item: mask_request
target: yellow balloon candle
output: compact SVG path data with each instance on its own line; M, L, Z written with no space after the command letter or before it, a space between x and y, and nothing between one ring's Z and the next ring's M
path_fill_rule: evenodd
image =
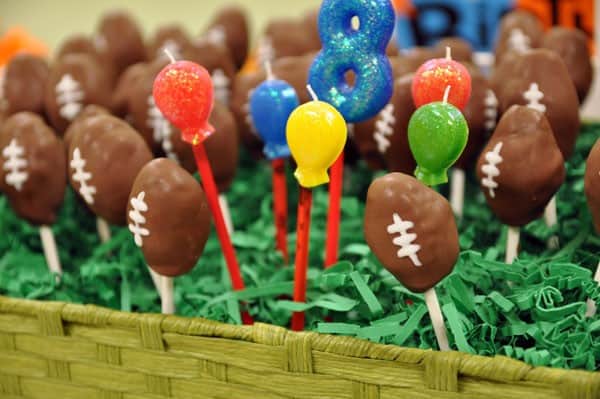
M295 175L301 187L310 188L330 182L327 171L340 154L345 145L347 137L347 129L345 120L335 108L329 104L318 100L312 92L314 100L300 106L292 112L287 122L286 133L288 144L290 151L298 166Z
M330 181L327 170L334 162L342 152L347 138L347 132L345 120L335 108L324 102L319 101L309 85L307 86L314 100L298 107L291 114L286 125L286 135L290 151L298 166L295 174L300 186L300 196L298 204L294 291L293 297L295 302L306 302L306 290L309 244L310 216L312 201L312 188ZM304 326L304 312L295 312L292 316L291 328L296 331L302 330Z

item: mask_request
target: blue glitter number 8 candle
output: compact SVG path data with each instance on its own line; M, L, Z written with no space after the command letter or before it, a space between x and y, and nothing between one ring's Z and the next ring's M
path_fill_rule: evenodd
M391 66L385 53L386 47L393 32L395 17L392 5L389 0L324 0L321 7L318 21L320 37L324 47L314 60L310 70L309 82L320 99L333 105L343 115L347 122L358 122L374 116L388 103L393 91L393 82ZM355 78L354 86L348 85L345 76L348 71L354 72ZM358 17L359 25L358 29L353 29L352 22L353 17Z

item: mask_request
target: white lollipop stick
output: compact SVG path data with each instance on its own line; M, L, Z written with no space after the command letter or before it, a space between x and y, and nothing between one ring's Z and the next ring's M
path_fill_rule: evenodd
M158 292L162 292L161 299L161 310L163 314L172 314L175 312L174 295L174 283L172 277L163 276L159 276L161 284L161 290Z
M62 273L62 269L58 255L56 244L53 233L50 227L45 225L39 226L39 231L44 253L49 270L54 273L61 275Z
M463 213L464 201L465 179L465 174L464 170L454 167L451 172L451 176L450 199L450 203L453 210L457 218L462 218Z
M595 302L588 298L587 302L587 306L586 317L592 317L596 314L596 310L597 311ZM600 282L600 262L597 267L596 272L594 277L594 281L599 282Z
M518 227L509 226L508 231L506 247L505 263L512 264L518 253L518 248L520 236L520 228Z
M101 243L105 243L109 241L111 239L111 235L110 228L107 222L102 218L97 216L96 221L97 230Z
M233 224L232 222L230 210L226 196L223 194L219 194L218 200L221 209L228 233L231 235L233 232Z
M448 351L450 350L447 333L442 314L435 288L431 288L424 292L424 296L425 300L432 323L440 351Z
M107 243L111 238L111 233L109 225L103 218L97 217L96 220L97 229L98 233L101 243ZM161 297L161 291L160 276L147 266L155 287Z
M553 196L549 203L547 205L545 209L544 214L545 222L548 227L552 227L557 224L557 215L556 200L556 196ZM550 249L557 249L559 246L559 241L557 236L554 235L548 239L547 246Z

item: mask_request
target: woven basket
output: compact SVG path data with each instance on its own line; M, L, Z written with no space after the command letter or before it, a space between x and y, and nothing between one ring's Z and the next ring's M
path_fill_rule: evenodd
M446 353L370 343L362 340L307 332L295 333L280 327L257 323L253 326L234 326L207 320L150 314L136 314L113 311L95 306L32 301L0 297L0 397L5 398L108 398L112 399L171 398L235 398L280 399L284 398L397 399L448 398L521 399L542 398L583 399L600 398L600 373L533 367L519 361L500 356L490 358L454 352Z

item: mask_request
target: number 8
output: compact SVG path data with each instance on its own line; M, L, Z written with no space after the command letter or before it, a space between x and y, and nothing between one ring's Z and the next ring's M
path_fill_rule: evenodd
M324 0L321 7L318 23L323 48L312 64L309 76L309 83L322 101L329 103L336 107L349 123L365 120L376 115L388 102L392 95L393 85L391 66L385 52L393 31L395 15L389 0ZM355 73L355 83L352 87L346 81L345 75L349 70ZM352 27L352 17L358 17L360 26L357 30Z

